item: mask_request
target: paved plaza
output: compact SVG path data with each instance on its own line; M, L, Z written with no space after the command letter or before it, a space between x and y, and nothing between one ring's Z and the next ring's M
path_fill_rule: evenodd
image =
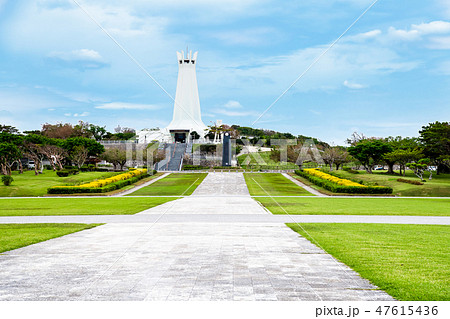
M152 222L116 222L8 252L0 255L0 300L393 300L390 296L375 287L356 273L278 221L246 221L234 222L232 218L270 218L268 212L249 196L242 173L210 173L192 195L145 211L132 217L141 218L153 218ZM170 222L162 222L166 216L180 219ZM215 216L230 220L206 221Z

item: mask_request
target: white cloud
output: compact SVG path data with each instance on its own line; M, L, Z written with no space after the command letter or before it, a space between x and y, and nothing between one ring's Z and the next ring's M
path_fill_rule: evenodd
M111 103L107 103L95 106L96 109L118 110L156 110L161 108L161 105L145 104L128 103L122 102L113 102Z
M412 24L410 30L401 29L397 29L391 26L388 31L388 35L393 38L399 39L407 41L414 41L422 39L425 36L442 34L446 34L450 33L450 22L444 21L431 21L433 22L418 24Z
M374 39L378 37L382 34L382 31L378 29L377 29L366 32L360 33L356 35L350 36L345 37L343 40L346 41L354 41L356 42L361 41L365 41L370 39Z
M420 34L441 34L450 33L450 22L442 21L431 21L433 22L419 24L417 25L413 24L412 27L413 30L417 30Z
M412 41L420 39L420 34L418 30L407 30L397 29L393 27L390 27L388 31L388 35L394 38L396 38L407 41Z
M362 89L366 87L367 86L358 83L350 82L347 80L346 79L343 83L343 85L347 87L347 88L354 89Z
M224 88L224 97L229 96L230 92L237 95L244 94L253 94L264 97L269 96L274 98L290 86L295 79L306 70L311 63L325 50L325 46L320 46L295 51L288 55L276 56L256 61L251 59L246 66L243 61L239 66L230 61L222 60L220 64L211 64L207 70L201 74L203 92L212 91L216 96L222 92L214 88L220 87ZM299 91L324 90L328 91L341 88L344 81L355 78L368 84L379 79L384 76L394 72L402 72L409 71L417 67L418 62L406 60L398 54L389 46L383 46L376 42L371 43L346 43L338 44L324 56L309 71L288 93L288 95Z
M243 107L238 101L230 100L226 103L225 103L224 107L230 109L241 108Z
M98 69L104 67L108 65L97 51L88 49L81 49L79 50L75 50L68 52L51 52L48 56L48 60L57 64L64 67L68 67L80 69Z
M450 37L434 37L430 39L430 43L427 46L432 49L438 49L449 50L450 48Z

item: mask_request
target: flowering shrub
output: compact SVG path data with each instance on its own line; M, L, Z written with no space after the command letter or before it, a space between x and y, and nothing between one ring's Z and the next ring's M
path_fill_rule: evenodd
M133 183L145 177L148 169L135 169L129 171L125 173L114 176L105 179L97 180L91 182L76 186L55 186L48 189L48 194L62 194L85 193L102 193L107 192L124 187L125 186Z
M323 172L317 169L304 169L304 173L305 172L310 175L316 176L322 179L328 180L339 185L348 186L368 187L361 184L345 179L339 178Z
M295 171L296 174L303 177L307 179L313 183L330 191L336 193L342 193L365 194L391 194L393 191L393 189L389 187L379 186L367 186L345 179L339 178L323 172L317 169L305 169Z

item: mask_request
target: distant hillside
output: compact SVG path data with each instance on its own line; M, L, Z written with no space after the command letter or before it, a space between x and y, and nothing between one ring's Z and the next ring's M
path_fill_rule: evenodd
M318 139L317 138L301 135L296 136L290 133L284 133L272 130L262 129L257 129L249 127L245 127L237 125L232 125L231 128L235 130L239 133L238 135L242 138L248 138L254 145L258 140L263 139L268 141L271 139L297 139L301 143L306 140L310 139L313 140L316 145L320 145L325 147L329 147L329 144ZM270 143L264 143L267 145Z

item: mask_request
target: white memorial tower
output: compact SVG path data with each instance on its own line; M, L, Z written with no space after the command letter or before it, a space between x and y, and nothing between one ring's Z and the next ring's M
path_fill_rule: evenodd
M167 129L170 133L174 142L178 142L185 143L189 138L189 133L195 131L202 137L203 137L208 127L202 122L201 115L200 104L198 90L196 75L196 64L198 52L192 53L192 51L186 53L186 57L183 51L177 52L178 64L179 69L174 107L173 118Z

